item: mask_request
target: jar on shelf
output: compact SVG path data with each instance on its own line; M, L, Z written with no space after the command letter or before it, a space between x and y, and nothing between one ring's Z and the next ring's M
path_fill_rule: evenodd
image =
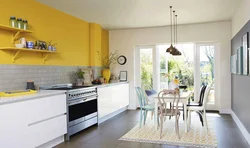
M28 30L28 21L27 20L23 20L23 28L24 30Z
M22 29L23 23L22 19L20 18L18 18L17 21L17 28Z
M12 27L17 27L17 23L16 18L17 17L11 16L9 20L9 25Z

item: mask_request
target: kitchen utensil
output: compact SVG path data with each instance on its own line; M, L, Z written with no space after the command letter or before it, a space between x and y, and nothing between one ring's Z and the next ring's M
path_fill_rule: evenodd
M28 80L26 89L35 90L35 86L33 81L29 81Z
M0 92L0 97L8 97L19 96L33 94L37 93L37 91L31 90L19 90L17 91L12 91L4 92Z
M23 37L19 39L19 43L24 45L25 48L26 46L26 39Z
M15 44L16 48L24 48L24 44Z
M33 49L34 45L34 42L30 41L27 41L27 46L26 47L30 49Z

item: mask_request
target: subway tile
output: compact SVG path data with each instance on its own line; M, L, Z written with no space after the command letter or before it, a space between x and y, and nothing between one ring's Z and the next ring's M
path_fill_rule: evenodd
M16 65L6 65L2 64L1 66L0 64L0 90L25 89L27 80L32 80L34 81L36 85L49 85L57 83L69 83L73 82L74 83L76 81L73 73L79 69L80 68L90 68L87 66L44 66ZM95 78L101 75L101 67L93 67Z

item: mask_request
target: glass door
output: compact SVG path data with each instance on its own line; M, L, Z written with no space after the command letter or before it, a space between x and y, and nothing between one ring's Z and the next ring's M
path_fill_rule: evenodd
M189 43L185 44L180 44L176 46L178 49L182 54L181 56L173 56L168 53L166 53L166 49L170 46L168 45L158 45L157 47L158 51L158 55L157 59L159 59L158 65L159 69L158 77L160 77L158 85L161 91L163 89L168 88L168 86L169 82L176 78L179 80L179 85L185 85L189 91L194 91L195 87L194 86L195 64L195 44Z
M199 81L197 81L199 85L197 86L201 87L203 85L211 85L211 88L210 93L208 97L207 109L210 110L215 110L216 108L215 88L215 55L216 45L212 43L210 44L197 44L197 49L198 59L197 59L199 64L196 66L198 66L197 73L198 71L197 80Z
M155 60L154 56L155 50L155 46L139 46L136 48L135 63L136 64L135 67L136 85L143 88L144 87L154 88L155 82L154 76L155 76L154 60Z

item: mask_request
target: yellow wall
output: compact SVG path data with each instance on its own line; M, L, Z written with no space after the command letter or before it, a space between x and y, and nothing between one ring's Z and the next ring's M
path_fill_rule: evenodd
M91 23L90 26L90 66L101 66L102 64L100 59L101 53L102 55L101 44L101 40L102 42L101 37L102 29L100 25L95 23Z
M47 41L51 40L57 44L57 49L58 55L53 55L46 61L45 65L53 65L90 66L90 27L89 23L69 15L47 6L33 0L2 0L0 6L0 24L7 25L9 24L9 17L12 16L21 17L19 18L27 19L29 23L30 30L35 32L31 34L21 34L20 37L25 37L29 40L33 41L40 40ZM41 54L35 53L31 53L25 52L20 55L15 63L15 64L38 65L42 65ZM11 32L0 30L0 47L15 46L11 42L11 36L13 35ZM0 64L13 64L11 60L11 54L8 52L0 51ZM99 63L94 63L96 64L91 66L99 66ZM99 36L101 36L101 31L99 31ZM101 45L96 45L96 47L101 47Z
M109 54L109 32L107 30L103 29L102 30L102 45L101 43L102 55L103 57L107 57Z

